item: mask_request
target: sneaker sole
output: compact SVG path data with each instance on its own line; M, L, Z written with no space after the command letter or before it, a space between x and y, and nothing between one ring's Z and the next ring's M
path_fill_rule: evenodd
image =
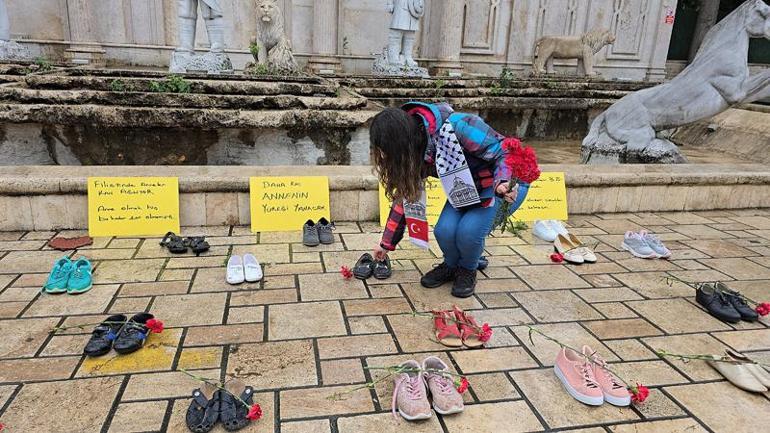
M584 395L580 393L576 390L570 385L561 371L557 365L554 365L554 371L556 375L560 380L566 391L575 399L582 403L593 406L598 406L602 405L604 401L604 397L593 397Z
M636 252L630 247L626 244L622 242L622 248L630 253L634 256L638 258L648 259L652 259L657 258L657 254L654 253L650 255L646 256Z
M43 290L45 293L52 294L57 294L66 293L68 289L64 288L43 288Z
M428 419L432 417L432 413L424 414L420 414L413 416L409 416L405 414L399 409L398 412L402 417L408 421L412 421L423 420Z
M464 407L448 410L450 411L443 411L434 405L432 406L435 412L442 415L450 415L459 413L463 412L464 408Z
M611 395L604 394L604 401L614 406L623 407L630 406L631 402L631 397L629 396L624 398L620 397L615 397Z
M92 287L92 285L89 285L89 286L83 289L77 290L67 289L67 293L75 295L84 293L89 291Z

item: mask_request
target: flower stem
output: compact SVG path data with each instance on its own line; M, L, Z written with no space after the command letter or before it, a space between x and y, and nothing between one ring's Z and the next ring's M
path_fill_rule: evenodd
M51 332L55 333L56 332L74 328L78 328L82 330L88 327L92 326L96 326L104 324L109 325L118 324L122 325L126 322L108 321L103 321L105 322L89 323L76 325L68 326L53 327Z
M216 382L212 379L207 378L193 374L184 369L179 369L179 371L194 379L198 381L215 387L229 394L242 403L245 407L250 407L250 404L223 387L218 380Z
M770 365L755 361L751 359L747 361L738 360L725 356L694 354L676 354L668 352L664 350L655 350L656 354L662 357L667 357L680 360L686 362L690 360L698 360L719 362L733 364L752 364L767 368L770 368Z

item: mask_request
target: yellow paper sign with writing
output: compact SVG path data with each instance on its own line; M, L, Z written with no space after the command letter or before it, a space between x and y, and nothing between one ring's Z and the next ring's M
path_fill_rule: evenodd
M330 220L329 187L328 178L324 176L316 177L250 177L250 200L251 224L253 232L273 231L292 231L301 230L304 224L308 220L316 221L323 217ZM348 203L352 206L358 206L358 203Z
M178 233L180 228L179 215L179 197L178 178L172 177L89 177L88 182L88 205L89 235L93 237L102 236L138 236L163 235L170 231Z
M425 182L426 196L426 201L427 207L426 214L428 222L431 226L435 226L446 202L446 197L443 188L439 179L430 176ZM381 225L384 227L387 222L388 217L392 203L386 197L382 185L380 185L379 190L380 220Z
M524 221L547 220L568 220L568 214L567 197L564 172L543 172L539 179L531 184L526 200L522 204L520 208L512 215L513 219Z

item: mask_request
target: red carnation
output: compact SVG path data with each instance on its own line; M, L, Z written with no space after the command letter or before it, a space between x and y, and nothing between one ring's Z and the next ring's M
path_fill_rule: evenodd
M555 263L560 263L564 261L564 258L562 254L560 253L552 253L550 256L550 260Z
M162 333L164 329L164 323L160 320L155 319L153 318L146 321L146 327L153 333Z
M756 308L756 312L761 316L767 316L770 312L770 303L763 302L763 303L758 304Z
M256 421L262 418L263 414L262 410L260 406L261 405L254 403L249 410L248 414L246 415L247 419L251 420L252 421Z
M469 383L467 379L468 378L462 377L459 382L460 383L455 383L457 390L460 394L464 393L468 388L469 387Z
M350 268L346 266L342 266L340 269L340 272L344 279L348 280L352 278L353 277L353 273L350 269Z
M629 393L631 394L631 398L634 403L641 403L645 401L648 397L650 393L649 389L643 385L637 383L636 386L629 387Z
M5 425L2 423L0 423L0 432L1 432L5 429Z
M492 336L493 332L493 329L486 323L484 323L478 338L482 342L486 342L490 340Z

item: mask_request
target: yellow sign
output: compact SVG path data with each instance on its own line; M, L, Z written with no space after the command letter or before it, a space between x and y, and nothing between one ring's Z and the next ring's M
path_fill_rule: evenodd
M93 237L102 236L134 236L163 235L169 231L178 232L180 228L179 215L179 197L178 178L172 177L89 177L88 182L88 203L89 235Z
M435 226L446 202L446 197L443 188L439 179L430 176L425 182L425 186L427 198L427 207L426 214L428 222L431 226ZM386 197L382 185L380 185L379 190L380 218L380 224L384 227L387 222L392 203Z
M328 177L250 177L250 198L251 224L253 232L272 231L292 231L301 230L304 223L308 220L316 221L323 217L330 219L329 190ZM347 205L358 207L358 203L348 203Z
M524 221L547 220L568 220L568 215L567 198L565 180L563 172L545 172L541 174L540 178L531 185L526 199L517 211L512 216L513 219Z

